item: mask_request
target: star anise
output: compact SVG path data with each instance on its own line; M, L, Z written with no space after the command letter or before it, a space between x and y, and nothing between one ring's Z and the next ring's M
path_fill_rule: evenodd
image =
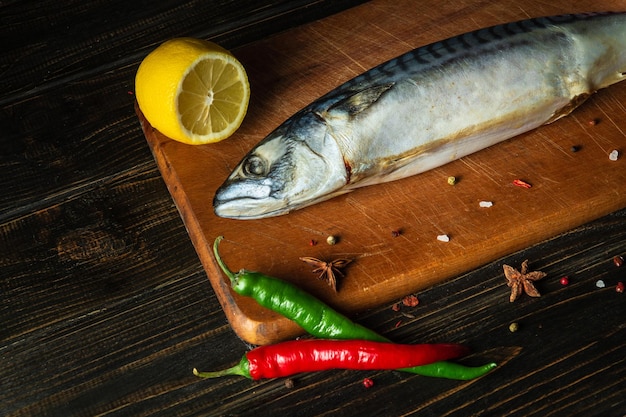
M503 265L504 273L507 280L507 284L511 289L510 302L512 302L524 292L530 296L539 298L540 294L533 284L533 282L544 278L547 274L543 272L539 271L528 272L528 259L521 263L521 270L518 270L508 265Z
M299 259L314 267L312 273L319 273L318 279L325 280L334 291L337 291L336 275L343 277L344 275L340 270L351 262L351 259L340 258L327 262L311 257L300 257Z

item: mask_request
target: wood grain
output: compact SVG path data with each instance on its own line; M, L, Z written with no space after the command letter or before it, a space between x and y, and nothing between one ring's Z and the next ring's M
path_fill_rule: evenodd
M90 190L101 180L125 171L131 173L138 158L144 164L152 164L144 142L135 140L141 133L132 111L135 72L142 58L159 43L176 36L191 36L212 39L227 47L235 47L288 28L340 10L359 1L317 1L313 7L308 0L267 2L261 8L256 2L214 0L199 6L193 1L163 1L157 6L146 8L140 3L116 0L91 1L88 7L81 2L69 1L55 9L51 18L47 3L28 4L19 2L3 3L1 32L3 41L0 84L0 167L7 170L7 175L0 177L0 221L19 217L23 211L52 204L69 193ZM176 19L177 13L188 13L184 22Z
M258 382L233 377L201 382L191 374L191 368L219 369L234 365L250 347L238 338L227 321L143 137L133 109L133 74L144 54L166 38L181 33L228 40L230 46L240 46L305 21L314 20L354 1L289 1L239 1L125 2L117 0L27 2L11 0L0 3L0 72L0 324L0 414L11 417L272 416L333 416L398 415L543 417L547 416L624 417L626 409L623 387L626 382L625 298L614 290L616 283L625 279L624 269L613 266L612 256L626 254L626 209L613 213L418 293L420 305L395 312L388 303L351 317L398 342L433 341L467 343L476 353L463 361L471 365L497 359L500 368L484 378L468 383L412 376L397 372L326 372L296 376L290 389L283 379ZM453 21L428 21L431 10L420 2L421 32L439 34L438 24L452 34L455 21L484 7L486 15L472 15L482 27L503 16L492 16L493 1L444 1L436 3ZM518 266L524 259L550 275L538 284L542 298L523 297L511 304L501 269L503 263ZM564 10L559 4L534 2L510 8L509 17L522 7L528 14L551 14ZM580 3L580 7L626 9L626 2ZM520 330L512 335L507 328L511 321L520 322ZM562 287L558 281L562 275L570 275L570 286ZM366 390L362 383L364 377L372 378L376 385ZM247 263L229 254L229 263ZM607 284L603 290L595 286L600 278Z
M626 194L619 191L626 180L626 160L608 161L609 151L623 148L626 114L626 83L601 91L570 116L555 123L418 176L388 184L366 188L282 217L252 221L221 220L212 213L211 202L216 189L250 148L294 112L330 89L367 69L418 46L482 27L529 17L510 0L486 4L467 1L430 10L427 15L410 7L411 1L393 3L371 2L237 50L236 54L249 72L253 94L249 112L240 130L229 141L195 148L172 141L153 129L138 112L149 143L225 312L239 336L251 343L264 344L292 337L302 331L294 324L257 306L253 301L231 294L209 250L214 238L225 234L224 257L234 271L244 267L295 282L339 309L352 313L371 308L437 283L626 206ZM313 276L307 266L297 260L303 255L326 259L344 257L354 259L336 295ZM534 16L563 13L574 9L536 2L527 6ZM513 187L512 180L520 178L533 184L531 190ZM323 243L328 235L337 235L341 243L331 248ZM445 184L448 175L461 179L453 188ZM449 243L438 242L435 237L444 233L452 239ZM481 200L493 202L492 208L479 208ZM595 8L611 9L616 2L608 2ZM400 238L391 238L392 230L402 230ZM314 247L307 245L313 239L322 243ZM589 4L577 4L577 10L585 10Z

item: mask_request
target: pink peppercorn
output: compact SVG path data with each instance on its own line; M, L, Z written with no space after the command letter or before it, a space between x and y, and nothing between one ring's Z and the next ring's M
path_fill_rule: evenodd
M618 282L615 288L615 291L619 293L623 293L625 288L625 284L621 281L619 282Z
M368 378L364 378L363 383L363 384L365 388L370 388L374 386L374 381L372 379Z
M569 283L569 278L567 276L563 276L560 280L560 284L564 286L567 286Z
M414 295L407 295L409 296L405 296L402 301L402 304L408 307L416 307L419 303L419 299Z

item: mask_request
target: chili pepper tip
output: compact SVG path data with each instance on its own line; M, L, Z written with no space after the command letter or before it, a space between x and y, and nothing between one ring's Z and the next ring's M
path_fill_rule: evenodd
M488 373L498 366L496 363L492 362L476 367L470 367L454 362L441 361L422 366L418 368L406 368L401 370L409 371L413 369L419 369L419 374L425 376L443 378L454 380L471 380L482 376Z

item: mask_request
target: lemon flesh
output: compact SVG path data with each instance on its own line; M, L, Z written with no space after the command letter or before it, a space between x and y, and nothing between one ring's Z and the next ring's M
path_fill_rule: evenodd
M140 65L135 78L136 97L139 107L150 124L165 135L175 140L190 144L203 144L221 141L234 133L240 126L246 113L250 94L250 89L246 73L242 65L230 52L211 42L190 38L176 38L163 43L148 55Z

